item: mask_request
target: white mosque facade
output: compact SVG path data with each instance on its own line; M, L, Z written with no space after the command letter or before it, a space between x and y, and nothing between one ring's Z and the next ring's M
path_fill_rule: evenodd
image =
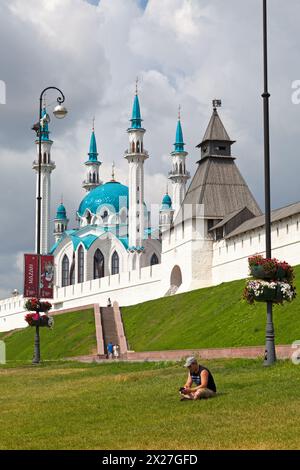
M159 213L159 227L151 227L151 216L144 197L144 170L149 156L143 141L145 130L142 126L139 97L135 94L131 122L128 132L128 148L124 156L128 163L128 187L115 179L114 170L110 181L102 183L99 172L101 164L98 155L94 128L92 131L83 187L86 193L77 210L78 228L69 230L66 210L63 204L58 207L54 224L54 246L50 246L50 226L51 174L56 165L51 159L51 142L47 123L43 129L42 140L41 192L42 196L41 225L41 249L43 254L53 254L55 262L55 283L53 305L55 311L94 304L106 307L108 298L122 306L131 305L157 298L247 277L248 273L248 257L256 253L265 254L264 216L236 165L232 152L233 141L229 137L215 106L209 123L201 143L197 146L200 150L200 157L190 183L190 167L183 137L180 114L178 118L174 151L170 154L171 168L168 175L172 188L171 195L165 193ZM300 202L272 211L272 256L285 260L293 265L300 264ZM0 332L27 326L24 320L24 299L20 294L0 301ZM32 168L37 172L38 166L35 160Z

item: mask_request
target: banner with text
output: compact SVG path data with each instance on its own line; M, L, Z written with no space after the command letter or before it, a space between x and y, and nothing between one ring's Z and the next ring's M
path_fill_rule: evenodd
M25 254L24 257L24 294L23 292L24 297L38 297L38 255L29 254Z

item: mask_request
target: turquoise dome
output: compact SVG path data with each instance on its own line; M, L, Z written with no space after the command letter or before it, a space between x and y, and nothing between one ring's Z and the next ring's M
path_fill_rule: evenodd
M128 187L118 182L114 181L110 181L93 189L85 196L80 205L78 211L79 216L83 216L87 208L92 214L96 214L97 210L104 205L113 207L115 212L118 213L122 207L126 207L128 210Z
M57 209L56 219L62 220L66 219L66 210L63 204L60 204L60 205Z
M161 210L166 210L171 209L172 205L172 201L170 196L168 194L164 194L166 195L163 197L162 203Z

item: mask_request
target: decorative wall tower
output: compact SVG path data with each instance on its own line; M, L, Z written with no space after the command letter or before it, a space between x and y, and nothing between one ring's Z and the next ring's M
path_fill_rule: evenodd
M201 149L201 160L209 156L217 156L231 157L231 146L236 142L231 140L221 120L217 111L217 107L221 107L222 103L219 99L212 100L213 112L204 136L201 143L196 147Z
M51 186L51 172L56 168L55 164L51 159L51 149L53 142L49 138L48 122L44 122L42 129L41 152L41 240L41 254L46 254L49 252L50 242L50 208ZM36 194L38 197L38 180L39 158L39 141L38 138L35 142L37 146L37 158L33 163L32 167L36 172L37 177ZM36 226L35 249L37 252L37 206L36 209ZM44 106L42 114L42 118L47 115L46 107Z
M62 237L63 233L67 230L67 226L69 221L67 218L66 210L62 202L61 203L57 210L56 216L54 220L55 230L54 228L54 233L55 243L59 241Z
M167 189L167 191L163 198L161 207L159 213L159 226L160 232L162 232L170 228L170 226L173 221L174 209L173 211L171 198L169 195Z
M97 157L98 157L97 147L95 134L94 129L94 120L93 122L92 133L91 135L89 153L88 152L89 159L85 162L86 168L86 179L83 181L82 186L87 192L102 184L99 178L99 168L102 162L99 161Z
M176 216L177 213L182 204L186 191L186 183L190 176L189 172L186 169L186 157L188 154L184 149L183 133L182 130L180 116L180 107L179 107L177 128L176 131L176 137L174 146L174 150L171 154L172 158L172 169L169 173L169 178L172 182L172 186L173 190L172 199L173 208Z
M143 146L143 138L145 130L141 125L142 120L140 110L137 87L132 111L131 126L127 131L129 136L129 147L125 154L125 158L127 159L129 166L129 225L128 229L129 245L129 249L138 251L142 250L143 244L145 224L144 190L144 162L148 157L148 153Z

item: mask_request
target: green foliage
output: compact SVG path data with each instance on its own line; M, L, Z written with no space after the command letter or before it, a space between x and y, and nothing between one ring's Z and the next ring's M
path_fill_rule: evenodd
M245 280L241 280L222 284L217 286L193 291L159 299L122 309L122 313L128 342L131 349L138 351L224 347L263 345L265 341L266 315L266 304L248 305L242 298ZM300 338L300 300L299 296L292 302L285 305L274 306L275 339L277 344L289 344ZM298 290L300 289L300 266L294 267L296 279L295 285Z
M186 381L186 371L181 364L153 363L80 364L76 363L50 363L39 366L13 367L0 367L1 399L4 405L0 417L0 449L188 449L299 449L300 429L297 425L300 413L299 390L299 367L288 361L277 362L275 366L265 368L260 360L217 360L204 362L214 375L218 389L217 398L192 402L179 402L178 388Z
M41 359L58 359L80 355L91 354L96 347L96 343L94 313L93 309L78 311L54 316L55 324L53 330L46 328L40 328ZM34 344L35 327L26 327L28 328L7 333L2 333L0 339L4 340L6 344L6 348L7 360L31 360L33 356Z

